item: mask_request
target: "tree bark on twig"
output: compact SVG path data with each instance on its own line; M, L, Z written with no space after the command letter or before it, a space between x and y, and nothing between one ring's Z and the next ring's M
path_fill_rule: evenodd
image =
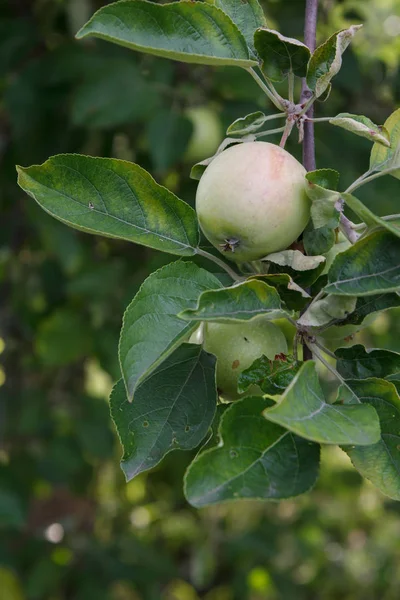
M318 6L318 0L306 0L304 32L304 42L310 49L313 53L316 45L316 33ZM303 154L303 164L307 171L315 170L316 166L315 151L314 124L312 121L306 121L304 125ZM304 77L302 84L301 102L306 102L311 97L312 93L308 87ZM303 342L303 361L312 359L312 353L307 345ZM314 113L313 104L309 109L306 114L312 120Z

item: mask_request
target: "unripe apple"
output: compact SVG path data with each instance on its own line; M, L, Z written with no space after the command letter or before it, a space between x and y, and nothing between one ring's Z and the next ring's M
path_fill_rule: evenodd
M287 343L284 335L278 327L264 318L257 318L249 322L223 324L210 322L204 324L204 337L203 348L217 357L216 376L219 394L224 400L231 401L240 397L237 388L238 377L241 372L251 366L254 361L262 355L266 355L269 359L273 360L277 354L287 353ZM252 386L245 395L263 394L257 386Z
M185 112L185 115L191 122L193 126L193 131L187 148L184 157L187 162L196 162L204 159L214 154L223 139L223 131L221 122L217 112L210 106L197 106L188 108Z
M270 253L285 249L293 243L305 228L310 216L310 203L305 190L305 169L292 155L278 146L265 142L250 142L238 144L225 150L212 161L203 174L198 185L196 199L196 209L200 225L207 239L226 257L236 262L244 262L258 260Z

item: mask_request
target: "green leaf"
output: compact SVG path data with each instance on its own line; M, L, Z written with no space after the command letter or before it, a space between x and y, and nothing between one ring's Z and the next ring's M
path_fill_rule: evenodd
M351 324L361 324L368 315L377 312L385 311L390 308L400 307L400 295L393 293L385 294L363 297L359 297L354 312L343 321L342 325Z
M334 230L326 226L319 228L315 228L311 220L303 233L303 238L302 238L305 251L309 255L318 255L325 254L332 248L335 243L336 236Z
M346 379L364 379L373 377L378 378L385 378L390 375L400 372L400 354L392 351L381 349L374 349L367 352L365 348L361 345L356 345L349 348L341 348L335 351L337 358L337 364L336 368L341 376Z
M356 115L348 113L341 113L329 120L330 124L340 127L362 137L366 138L384 146L390 147L390 138L389 133L384 126L379 126L375 124L368 118L362 115Z
M237 139L233 138L225 138L218 148L214 155L199 162L194 165L191 170L190 178L196 180L200 180L204 172L210 163L223 151L229 147L243 142L244 140ZM251 139L247 141L252 141Z
M363 25L354 25L347 29L344 29L334 34L324 43L317 48L313 54L308 65L307 76L307 83L309 87L314 93L317 98L322 95L329 86L331 80L340 70L342 63L342 55L350 43L355 34Z
M193 125L190 120L177 111L169 109L164 109L158 111L148 125L148 137L150 154L156 171L160 172L164 172L169 168L177 163L182 157L187 147L193 131Z
M391 221L385 220L375 214L368 208L357 198L353 195L348 193L343 193L341 196L349 207L370 227L377 226L381 227L392 233L398 237L400 237L400 221Z
M243 35L249 48L254 52L254 33L257 28L266 25L266 19L262 7L257 0L205 0L223 10L231 19L235 24Z
M64 223L82 231L130 241L169 253L181 255L193 255L198 244L199 236L195 211L171 192L155 182L151 175L138 165L125 161L107 158L96 158L79 155L59 155L51 158L42 165L25 168L17 167L19 185L26 192L47 212Z
M317 229L324 227L328 227L333 230L338 226L340 217L340 204L337 203L340 201L340 193L336 191L338 184L340 175L337 171L330 169L320 169L306 173L306 179L308 183L306 190L308 196L312 202L311 209L311 216L313 225Z
M281 81L291 72L300 77L305 77L307 72L307 65L311 55L309 48L297 39L286 37L281 34L277 31L265 28L259 28L254 35L254 44L262 63L262 69L267 78L277 82Z
M233 404L223 415L220 426L220 446L202 452L191 464L186 473L184 490L187 499L195 508L241 498L255 498L267 500L278 500L295 496L306 492L314 485L318 475L319 465L319 447L315 444L307 442L276 425L269 422L262 417L262 412L269 405L269 401L260 397L248 397Z
M388 171L393 176L400 179L400 108L391 114L384 124L384 128L388 131L390 138L390 148L385 147L378 143L374 144L371 151L370 162L370 170L377 171Z
M290 310L300 310L307 304L310 294L294 282L292 278L286 273L279 273L275 274L256 275L251 277L251 279L256 279L264 282L274 287L278 292L281 299Z
M180 313L179 317L188 321L214 321L224 323L228 323L232 321L248 321L257 317L261 316L273 319L284 317L287 313L282 307L280 298L275 288L259 280L251 280L226 288L206 291L202 293L195 308L186 309Z
M175 2L164 4L158 4L142 0L124 0L106 6L97 11L75 36L79 39L90 37L96 37L142 52L184 62L211 65L229 65L249 68L257 63L251 59L245 39L231 19L215 6L202 2Z
M238 380L238 389L239 393L244 393L253 385L259 386L264 393L273 396L282 394L290 384L303 363L297 361L291 356L286 356L282 357L278 360L271 361L268 357L262 356L254 361L252 365L240 374Z
M326 260L324 256L308 256L297 250L284 250L284 251L273 253L268 255L261 260L272 262L281 266L288 266L297 271L305 271L315 269Z
M302 367L290 385L281 398L278 404L264 411L265 418L276 423L305 438L316 442L328 444L343 444L366 445L377 442L380 436L379 421L375 410L367 405L353 405L339 406L326 404L316 370L314 361L308 361Z
M176 349L137 389L134 402L130 403L127 398L123 379L116 384L110 398L110 408L124 451L121 466L128 481L138 474L155 466L169 452L175 449L189 450L195 448L207 435L216 411L217 395L215 377L215 357L203 351L200 346L185 344Z
M297 321L301 326L308 327L319 327L327 324L333 321L344 319L355 310L357 299L356 297L348 296L339 296L332 294L322 299L312 303Z
M368 236L361 239L347 250L337 255L328 273L328 283L325 288L325 292L343 295L350 295L365 296L377 294L384 292L400 291L400 240L389 232L380 230L372 233Z
M266 122L270 120L271 115L266 115L260 111L255 112L251 113L244 117L236 119L228 128L226 132L228 136L229 135L246 135L254 133L260 130Z
M343 447L357 470L384 494L395 500L400 500L400 399L393 384L379 379L369 379L365 381L348 381L347 383L363 404L367 403L375 408L380 421L381 438L377 443L367 446Z
M167 265L152 273L145 281L125 312L120 338L119 353L121 368L128 394L131 399L136 387L155 368L180 344L187 339L197 326L196 322L186 323L176 315L189 305L194 307L201 293L208 289L213 289L221 286L217 278L207 271L190 262L178 262Z

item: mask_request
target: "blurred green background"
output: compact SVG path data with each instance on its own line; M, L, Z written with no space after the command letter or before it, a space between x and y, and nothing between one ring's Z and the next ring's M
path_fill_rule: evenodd
M78 233L50 218L16 187L15 164L42 163L51 153L76 152L135 160L186 201L193 203L196 183L189 179L190 164L213 153L230 121L255 110L273 111L246 71L186 65L137 54L105 43L75 42L72 36L97 7L109 3L98 0L0 0L0 289L0 600L329 600L397 600L400 596L400 505L386 499L358 476L341 450L324 449L321 478L311 494L282 504L245 502L196 511L187 505L182 494L182 477L193 453L171 453L161 466L126 485L118 465L121 449L108 414L107 395L118 375L117 344L122 312L148 273L173 259L137 246ZM400 0L320 0L319 41L350 22L366 24L348 52L329 101L317 106L318 117L343 111L364 114L381 124L400 101ZM323 123L317 129L318 166L338 168L345 186L368 168L369 142ZM302 36L304 0L264 0L269 26L289 36ZM388 177L360 191L360 197L380 214L398 212L399 182ZM399 350L400 321L393 312L382 315L362 336L363 343ZM298 157L300 149L294 138L287 148Z

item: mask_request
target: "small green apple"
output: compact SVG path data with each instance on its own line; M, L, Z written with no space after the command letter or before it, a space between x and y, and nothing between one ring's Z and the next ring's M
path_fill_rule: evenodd
M221 121L216 110L209 106L199 106L186 109L185 115L191 122L193 126L193 131L187 148L184 157L187 162L197 162L211 156L215 153L223 138L223 133Z
M287 354L287 345L285 337L280 328L261 317L247 322L223 324L219 323L204 323L203 338L204 349L217 357L217 365L216 370L217 386L220 395L224 400L231 401L241 397L237 390L237 383L239 374L250 366L258 358L264 354L272 361L277 354ZM253 386L245 395L263 394L257 386Z
M196 209L200 225L207 239L223 254L232 261L243 262L258 260L270 253L285 249L293 243L305 228L310 216L310 203L305 190L305 169L293 156L279 146L265 142L249 142L236 145L225 150L214 159L206 169L199 182L196 198Z

